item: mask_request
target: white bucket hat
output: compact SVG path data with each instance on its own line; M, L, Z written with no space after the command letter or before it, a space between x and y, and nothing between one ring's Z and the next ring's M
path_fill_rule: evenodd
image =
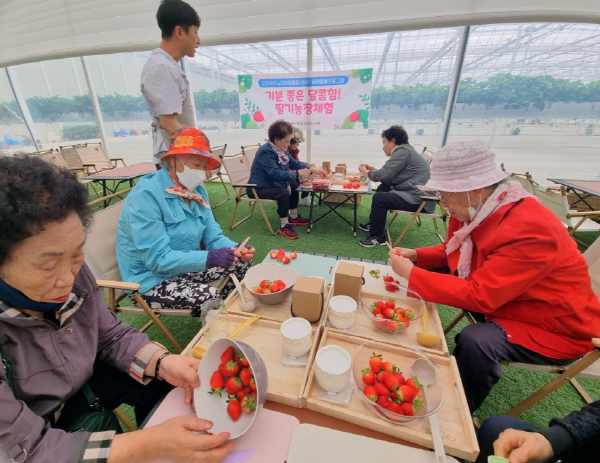
M489 145L479 140L473 141L458 141L449 143L434 154L431 163L431 178L425 185L416 185L420 189L428 191L462 192L490 186L505 179L507 175L496 166L494 153Z

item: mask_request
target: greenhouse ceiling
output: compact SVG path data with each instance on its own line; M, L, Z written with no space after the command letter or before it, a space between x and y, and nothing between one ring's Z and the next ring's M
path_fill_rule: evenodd
M371 33L381 33L484 24L531 22L584 23L600 23L600 2L596 0L572 0L567 3L562 0L503 0L468 0L404 2L397 0L296 0L223 0L219 1L188 0L199 12L202 19L200 34L204 45L244 44L295 39L318 38ZM154 16L160 0L2 0L0 7L0 67L67 57L153 49L160 39Z

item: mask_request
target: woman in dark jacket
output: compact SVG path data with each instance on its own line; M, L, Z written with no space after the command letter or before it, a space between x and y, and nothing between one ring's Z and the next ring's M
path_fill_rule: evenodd
M256 190L258 198L276 200L278 205L278 214L281 220L280 234L290 239L295 239L299 237L292 226L297 225L308 225L308 220L300 217L297 211L297 207L299 200L299 192L295 191L289 192L288 183L299 183L301 177L308 177L311 173L319 175L325 174L322 169L313 168L307 164L298 161L289 155L288 148L293 135L293 128L290 123L283 120L277 120L268 129L269 142L259 147L252 165L251 172L248 184L256 184ZM248 188L248 197L254 197L252 190Z

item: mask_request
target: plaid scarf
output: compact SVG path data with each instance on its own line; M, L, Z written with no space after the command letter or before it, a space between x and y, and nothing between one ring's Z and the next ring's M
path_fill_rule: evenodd
M180 184L171 171L169 171L169 176L176 186L168 187L166 190L167 193L182 197L186 199L193 200L199 202L202 206L206 208L210 208L210 205L207 204L203 197L197 194Z

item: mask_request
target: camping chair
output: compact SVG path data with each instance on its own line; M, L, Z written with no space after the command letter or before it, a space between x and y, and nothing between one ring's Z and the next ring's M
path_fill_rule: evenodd
M267 200L258 198L255 188L257 184L248 184L248 180L250 176L250 171L251 165L243 152L232 156L221 156L221 162L229 178L231 185L236 193L235 204L230 224L230 229L234 229L253 215L257 203L272 236L275 234L263 207L263 203L268 202L276 203L276 200ZM251 206L249 214L234 224L236 215L240 202L248 202ZM249 198L246 192L249 186L254 194L254 198Z
M600 230L600 224L590 219L600 219L600 211L587 211L579 212L570 210L568 202L566 190L564 186L553 188L546 188L542 187L532 179L530 175L526 174L532 193L540 199L542 204L554 212L567 228L570 235L580 244L587 247L587 244L574 236L574 231L596 231ZM575 225L572 219L579 219Z
M241 147L242 153L246 158L248 162L248 165L251 167L257 152L260 146L260 143L256 143L258 144L254 144Z
M532 193L532 189L528 177L528 173L523 174L510 172L505 167L504 163L502 163L501 166L502 171L507 174L506 181L516 181L520 183L529 193Z
M116 168L119 161L125 166L126 166L123 158L109 158L105 149L101 142L96 143L90 143L78 144L66 147L61 147L61 152L65 149L71 149L74 151L69 151L69 156L77 155L82 163L87 168L88 176L90 172L95 173Z
M593 401L577 380L576 377L600 380L600 339L595 338L591 340L595 347L592 351L570 365L565 367L536 365L521 363L502 362L503 364L532 371L538 371L557 374L558 376L508 411L507 415L516 417L567 383L570 382L588 404ZM600 238L596 240L583 254L588 264L588 269L591 279L593 292L600 298Z
M221 173L222 165L215 171L207 171L207 178L206 183L217 179L221 181L227 195L227 198L216 204L210 206L214 209L225 202L230 200L230 195L228 190L223 179L222 172ZM218 146L211 149L211 154L218 159L225 155L227 144L222 145L224 146Z

